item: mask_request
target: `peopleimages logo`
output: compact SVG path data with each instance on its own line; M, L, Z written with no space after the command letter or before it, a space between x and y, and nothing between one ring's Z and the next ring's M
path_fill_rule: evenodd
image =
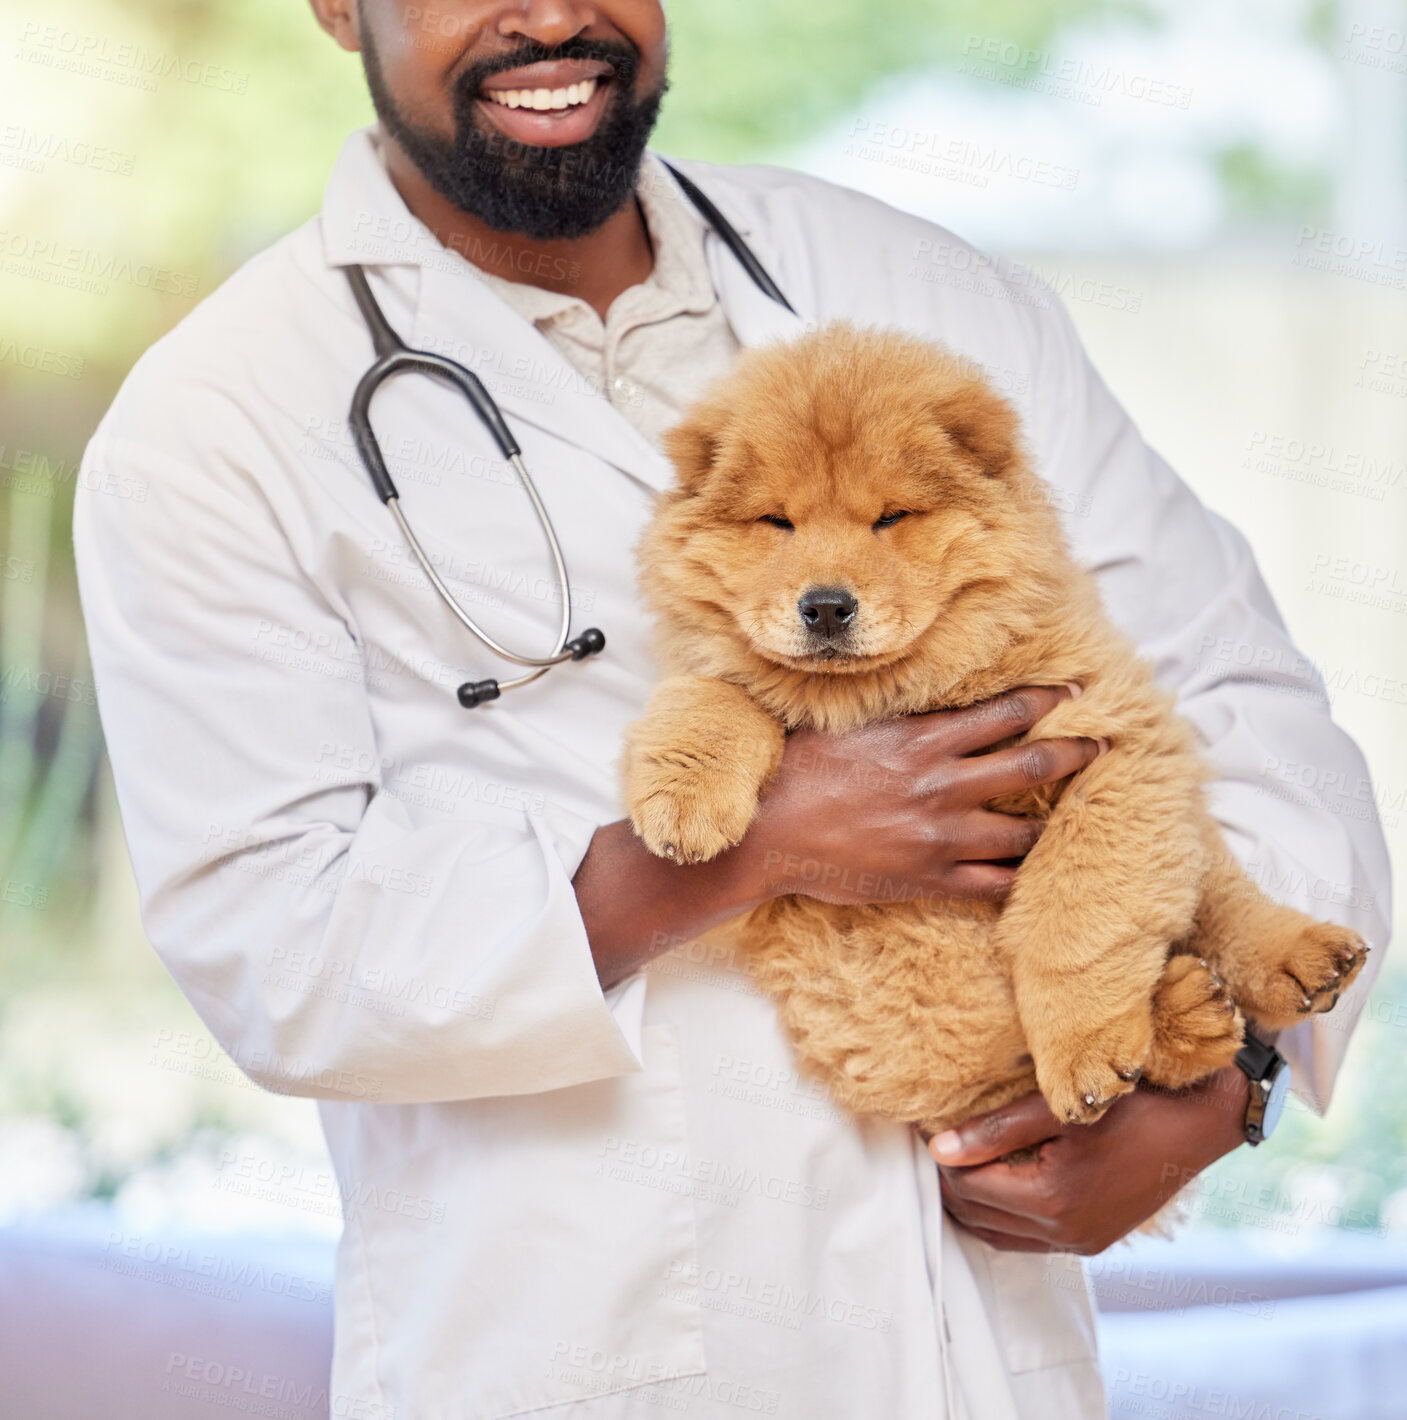
M81 357L33 343L22 343L12 339L0 338L0 364L9 364L36 373L48 374L64 378L78 379L82 376L86 361Z
M111 283L194 300L199 292L198 278L149 262L138 261L59 240L0 229L0 259L5 273L93 294L106 294Z
M852 123L851 140L844 149L844 154L986 188L991 177L1003 177L1073 191L1079 180L1079 170L1046 158L931 130L902 124L858 118Z
M958 72L1099 107L1107 95L1185 110L1191 107L1194 92L1192 87L1174 84L1162 78L1108 63L1094 63L1075 56L1058 56L1044 50L1023 46L997 37L969 34L965 40Z
M87 169L122 176L131 176L135 165L135 155L83 140L76 140L59 133L38 131L21 124L8 124L0 128L0 162L40 174L51 160Z
M249 73L164 50L153 50L131 41L115 42L106 36L28 20L21 31L18 58L50 67L98 78L105 78L151 91L159 80L173 78L191 85L241 95L247 92Z

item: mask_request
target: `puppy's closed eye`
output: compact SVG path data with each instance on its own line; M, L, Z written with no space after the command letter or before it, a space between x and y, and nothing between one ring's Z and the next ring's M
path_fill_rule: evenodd
M910 512L906 510L898 510L883 515L873 523L873 529L877 531L892 526L901 520L910 516Z
M794 524L785 517L779 514L773 515L763 515L758 521L767 523L783 530L794 531Z

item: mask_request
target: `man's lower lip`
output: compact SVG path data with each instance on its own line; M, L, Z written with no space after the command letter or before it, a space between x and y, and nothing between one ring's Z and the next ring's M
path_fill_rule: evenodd
M610 81L602 80L587 102L568 109L542 111L523 108L512 109L479 95L477 102L497 129L508 137L527 146L566 146L583 141L594 132L612 87Z

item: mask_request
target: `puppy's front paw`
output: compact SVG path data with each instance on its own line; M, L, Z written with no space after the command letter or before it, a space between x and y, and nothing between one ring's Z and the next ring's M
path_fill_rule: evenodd
M1284 1028L1309 1015L1330 1010L1341 994L1355 979L1366 961L1368 950L1361 937L1351 930L1334 924L1311 922L1289 940L1288 944L1246 982L1240 994L1240 1004L1262 1025Z
M785 729L737 686L700 677L674 677L657 686L646 715L629 733L625 757L625 799L634 829L652 853L684 864L708 860L742 839L755 814L761 791L776 770L785 744Z
M1141 1077L1151 1044L1150 1013L1146 1005L1120 1018L1088 1030L1072 1031L1062 1039L1048 1040L1036 1061L1038 1084L1052 1112L1063 1122L1088 1124L1097 1121L1118 1098L1132 1091Z
M741 840L756 810L756 796L722 774L683 775L655 765L645 772L631 775L633 792L630 813L635 831L652 853L687 865L708 860Z

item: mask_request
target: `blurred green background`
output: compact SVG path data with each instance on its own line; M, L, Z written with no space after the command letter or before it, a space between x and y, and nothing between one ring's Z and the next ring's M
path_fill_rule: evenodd
M1299 261L1311 232L1371 232L1401 216L1401 67L1359 25L1353 3L1165 4L1127 0L674 0L672 82L657 147L713 160L793 162L865 187L1033 262L1057 281L1107 377L1154 440L1206 499L1246 528L1297 638L1328 675L1338 716L1358 735L1383 783L1394 843L1407 773L1400 698L1363 690L1363 668L1405 683L1401 605L1360 605L1315 578L1325 559L1347 554L1401 579L1404 488L1390 485L1381 501L1333 494L1305 478L1266 479L1245 466L1256 433L1299 435L1400 463L1407 447L1407 297L1364 264L1322 271ZM70 261L152 263L201 296L251 255L317 212L325 179L346 132L370 120L358 63L321 35L302 0L58 0L41 7L0 0L0 880L0 1218L86 1198L113 1197L136 1218L180 1217L212 1226L333 1226L210 1189L208 1160L233 1137L272 1156L317 1159L321 1148L311 1104L259 1094L222 1058L144 943L107 773L74 584L68 524L76 461L119 382L144 349L191 310L192 300L119 273L90 290L64 283ZM1193 1207L1206 1226L1407 1228L1407 1081L1400 1070L1405 972L1390 966L1357 1039L1329 1120L1298 1111L1269 1147L1222 1164L1215 1185L1235 1198L1240 1177L1270 1187L1253 1206ZM969 150L944 172L923 164L938 130L1018 156L1062 161L1075 180L1060 192L1005 176ZM1151 75L1190 94L1185 106L1152 103L1107 78L1110 63L1127 80ZM853 151L898 112L919 125L889 151ZM1080 291L1121 289L1119 303Z

